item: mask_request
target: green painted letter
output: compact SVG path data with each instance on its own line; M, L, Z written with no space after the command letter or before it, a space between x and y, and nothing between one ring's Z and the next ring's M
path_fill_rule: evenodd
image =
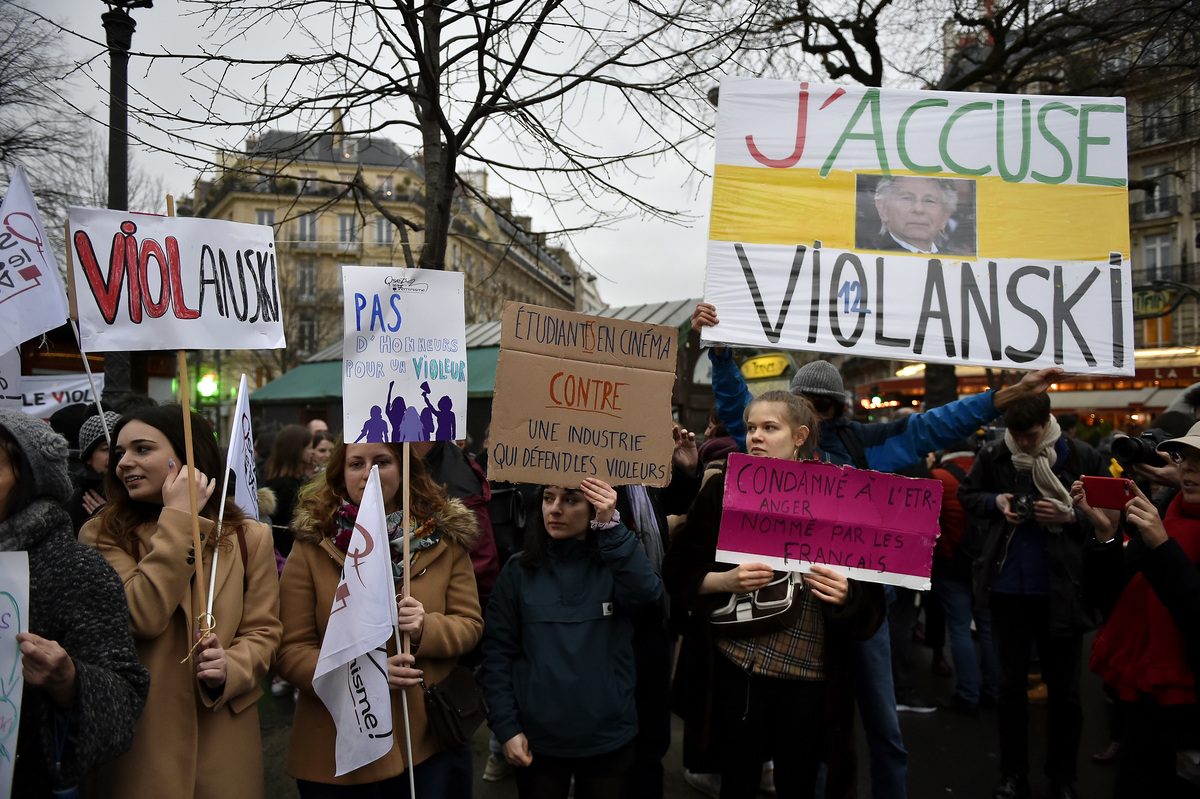
M866 92L821 169L820 176L826 176L831 170L840 151L846 141L852 139L874 140L880 168L884 176L890 176L891 174L887 159L886 146L882 128L879 97L879 88L870 88ZM870 106L873 132L867 133L855 133L851 132L864 112Z
M897 130L897 145L900 158L907 168L917 173L935 173L940 172L942 168L940 164L929 166L917 164L908 155L906 145L906 129L911 117L920 109L928 107L948 107L948 101L940 97L918 101L905 110L900 119Z

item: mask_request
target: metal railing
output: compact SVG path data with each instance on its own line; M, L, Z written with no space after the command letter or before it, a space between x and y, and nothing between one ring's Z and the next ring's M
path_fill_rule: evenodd
M1178 195L1155 195L1142 200L1130 203L1130 220L1134 222L1173 216L1179 214L1180 199Z

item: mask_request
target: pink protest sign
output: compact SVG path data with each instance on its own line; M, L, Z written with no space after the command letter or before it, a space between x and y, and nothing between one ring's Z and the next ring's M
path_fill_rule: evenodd
M729 458L716 560L729 563L762 562L778 570L807 571L814 562L828 565L855 579L927 590L942 498L942 484L936 480L913 478L810 461L801 462L734 454Z

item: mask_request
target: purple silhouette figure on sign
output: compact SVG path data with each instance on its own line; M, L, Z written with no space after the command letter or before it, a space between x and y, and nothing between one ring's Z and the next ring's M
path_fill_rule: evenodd
M353 443L357 443L366 438L367 443L385 443L388 439L388 424L382 417L382 409L377 405L371 408L369 420L365 420L361 433Z
M402 396L397 395L394 401L392 398L392 391L396 381L389 382L388 396L385 406L387 416L391 424L391 434L390 441L395 442L404 441L401 432L401 428L406 409L406 405Z
M422 435L423 429L419 411L416 407L410 405L407 409L400 430L401 436L400 440L405 441L418 441L423 440Z
M434 412L437 420L437 440L456 440L456 420L451 398L447 395L442 397L438 403L438 410Z

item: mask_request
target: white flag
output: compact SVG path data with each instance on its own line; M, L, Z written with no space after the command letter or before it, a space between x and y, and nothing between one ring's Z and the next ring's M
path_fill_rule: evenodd
M0 351L16 348L22 343L63 324L68 316L66 293L23 167L17 166L0 210Z
M8 352L0 353L0 408L8 408L14 410L22 410L22 379L20 371L20 352L15 349Z
M235 475L234 502L249 519L259 519L258 488L255 463L254 443L249 405L249 394L246 375L242 373L240 381L237 402L232 423L227 459L227 470L232 470Z
M376 465L371 472L349 545L314 675L312 685L336 723L335 776L340 776L383 757L393 746L391 696L387 681L386 646L397 624L397 611L383 498Z

